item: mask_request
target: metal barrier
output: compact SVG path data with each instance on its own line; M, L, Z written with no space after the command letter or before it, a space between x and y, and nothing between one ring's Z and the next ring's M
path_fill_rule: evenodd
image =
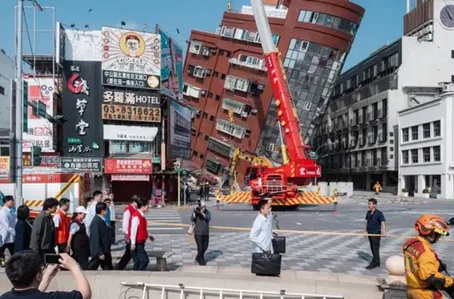
M129 287L143 288L142 299L148 298L147 293L149 289L161 291L161 295L160 299L167 299L166 292L180 292L180 299L186 299L189 292L190 293L199 293L199 299L204 299L204 296L218 294L218 298L223 299L225 295L231 297L236 296L240 299L245 297L250 298L250 297L262 299L267 298L271 298L288 299L292 298L305 299L344 299L344 296L334 295L321 295L297 293L288 293L284 290L280 290L279 292L259 291L250 290L230 289L220 288L198 287L184 286L183 284L175 285L169 285L149 284L141 282L135 283L131 283L121 282L122 286Z

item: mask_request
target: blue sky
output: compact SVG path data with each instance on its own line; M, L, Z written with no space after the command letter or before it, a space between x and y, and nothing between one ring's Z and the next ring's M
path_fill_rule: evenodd
M66 24L75 23L78 28L82 29L87 24L94 29L99 29L103 25L119 26L123 19L126 23L128 28L142 29L144 24L148 24L151 30L158 23L182 44L188 39L191 29L213 32L220 22L228 0L130 0L126 1L88 0L71 1L67 0L38 0L44 6L51 6L56 7L56 19ZM393 41L401 36L403 24L403 16L405 12L405 0L352 0L366 9L366 13L347 61L344 70L364 59L372 52L386 43ZM14 45L14 14L15 0L1 0L0 19L0 45L9 55L13 57ZM51 13L37 13L37 24L43 29L51 28L52 20ZM48 33L41 33L37 38L37 45L34 51L38 53L48 47ZM250 0L233 0L233 7L239 9L243 4L248 4ZM28 12L27 17L29 26L32 26L33 16ZM26 38L23 52L30 52L28 42ZM176 28L180 29L180 34L176 34Z

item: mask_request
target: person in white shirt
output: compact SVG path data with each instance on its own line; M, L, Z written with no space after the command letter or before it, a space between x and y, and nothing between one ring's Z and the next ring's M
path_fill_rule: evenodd
M270 203L266 200L262 200L258 203L258 207L260 211L255 220L250 234L250 239L253 244L253 252L258 253L269 252L274 253L272 242L273 236L272 220L271 211L271 207Z
M91 223L96 215L96 207L97 203L101 202L103 193L100 191L94 191L93 194L93 202L89 205L91 206L87 206L87 215L84 221L87 231L87 235L90 236L90 227Z
M3 199L3 206L0 211L0 235L3 242L2 246L0 248L0 257L3 257L5 250L8 249L11 255L14 254L14 250L15 228L16 220L12 213L11 214L11 210L15 205L15 201L13 196L4 196ZM2 263L3 266L3 260Z
M129 231L132 216L138 208L138 202L139 198L137 195L133 195L130 203L125 209L123 214L122 225L122 229L125 236L125 240L126 246L124 255L122 257L115 267L115 270L124 270L128 264L132 257L131 250L130 233L130 229Z

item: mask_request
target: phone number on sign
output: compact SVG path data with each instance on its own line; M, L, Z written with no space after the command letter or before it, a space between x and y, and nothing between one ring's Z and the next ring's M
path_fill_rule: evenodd
M108 120L142 121L145 122L161 122L161 108L134 107L122 105L114 105L102 104L103 114L103 119Z

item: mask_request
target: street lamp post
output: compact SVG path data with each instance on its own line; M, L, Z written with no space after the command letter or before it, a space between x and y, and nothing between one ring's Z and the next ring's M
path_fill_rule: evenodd
M22 70L22 50L23 44L22 40L23 6L24 0L17 0L17 22L16 55L16 96L15 107L16 111L15 120L15 144L16 142L15 151L15 197L18 206L23 205L22 184L22 154L23 124L23 93Z

